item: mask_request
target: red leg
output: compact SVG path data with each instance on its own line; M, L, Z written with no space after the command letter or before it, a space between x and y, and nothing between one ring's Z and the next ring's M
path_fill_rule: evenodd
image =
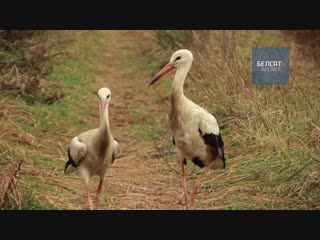
M195 204L194 203L195 197L200 184L203 178L213 164L215 162L211 162L209 166L205 168L196 182L193 187L193 190L191 196L191 205Z
M101 178L100 180L97 191L96 198L96 208L97 210L100 204L102 199L101 198L101 193L103 182L103 181Z
M186 206L186 210L188 210L188 206L187 195L187 185L185 173L185 166L184 164L185 160L184 160L181 162L182 166L182 183L184 191L185 201Z
M88 202L90 209L91 210L93 210L93 202L90 195L89 186L90 185L86 184L86 190L87 194Z

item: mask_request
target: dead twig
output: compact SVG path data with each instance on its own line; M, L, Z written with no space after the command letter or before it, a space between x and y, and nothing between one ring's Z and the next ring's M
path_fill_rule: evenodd
M14 190L16 190L16 186L17 186L19 180L19 176L21 176L17 174L20 172L21 166L21 165L23 161L22 160L19 164L17 169L11 178L11 179L8 185L4 194L2 203L0 205L0 209L3 210L5 209L7 204L9 201L9 196L12 195L14 196L15 194ZM20 198L18 197L14 197L14 200L19 204L17 205L21 205L20 202Z

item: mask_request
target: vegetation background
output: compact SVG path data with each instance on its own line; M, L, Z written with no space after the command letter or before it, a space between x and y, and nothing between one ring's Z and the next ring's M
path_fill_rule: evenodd
M112 133L119 142L121 153L105 183L103 209L183 209L180 166L177 162L172 139L165 120L173 74L169 75L155 86L148 88L146 83L169 59L174 50L187 47L194 53L194 62L185 85L186 95L198 104L209 110L218 120L225 143L227 166L225 170L210 172L203 181L194 209L320 209L320 84L320 31L313 30L281 31L244 30L238 31L189 30L123 31L62 31L0 30L0 209L87 209L84 182L76 175L66 176L62 173L67 159L67 148L71 138L83 131L97 126L98 114L96 92L103 85L111 89L113 96L110 108ZM251 84L251 51L252 47L290 47L290 75L289 86L257 86ZM201 170L190 162L187 167L189 189ZM98 179L94 179L91 184L96 187Z

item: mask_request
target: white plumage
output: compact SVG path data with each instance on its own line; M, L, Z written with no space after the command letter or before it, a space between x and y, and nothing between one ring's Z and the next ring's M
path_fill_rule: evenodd
M167 118L170 129L173 135L173 142L176 146L178 159L182 164L182 168L183 184L187 206L186 186L186 182L184 170L184 166L189 158L193 163L202 168L205 167L213 169L218 169L225 168L224 148L223 147L224 144L220 133L217 121L208 111L194 103L184 95L183 88L184 82L192 64L193 56L189 50L185 49L182 49L175 52L172 56L168 64L153 77L150 82L149 85L153 84L167 73L173 69L176 69L175 77L172 86L170 98L170 106ZM192 203L200 181L206 171L206 169L194 186L192 197Z
M107 88L102 88L98 91L100 114L100 120L99 127L82 133L72 139L68 151L68 156L69 160L66 164L65 169L65 174L76 172L85 180L88 201L90 209L93 209L93 203L90 195L89 186L89 181L91 177L96 175L100 177L99 185L97 190L96 203L96 207L98 208L101 201L101 196L102 184L106 174L114 160L118 150L118 142L114 140L110 130L109 121L109 114L108 109L111 98L111 91Z

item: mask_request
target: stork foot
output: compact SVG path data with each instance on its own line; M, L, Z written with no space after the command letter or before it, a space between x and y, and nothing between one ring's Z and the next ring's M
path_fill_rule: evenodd
M200 183L205 173L203 173L195 184L194 184L192 192L190 198L190 204L192 207L195 201L195 198L199 189Z
M97 196L96 199L96 209L98 210L100 205L102 201L102 199L101 195L99 196Z
M89 200L88 198L89 209L92 210L93 210L93 202L91 198Z
M184 205L185 206L185 210L186 210L190 209L188 207L188 202L186 202L186 198L184 192L182 193L178 196L177 197L177 201L176 203L180 205Z
M177 203L181 205L185 205L185 195L183 191L178 197L177 195L177 200L178 198Z

